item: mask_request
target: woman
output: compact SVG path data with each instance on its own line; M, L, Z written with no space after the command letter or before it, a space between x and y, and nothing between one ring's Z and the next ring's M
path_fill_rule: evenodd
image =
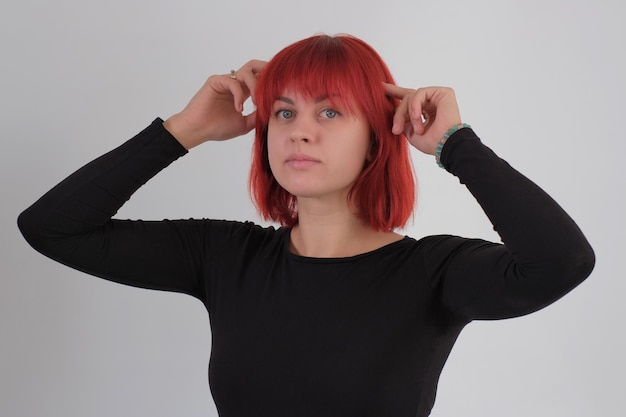
M506 318L530 313L558 299L585 279L593 268L594 253L575 223L548 195L485 147L461 118L452 89L439 87L412 90L395 86L388 70L373 48L350 36L315 36L290 45L267 63L253 60L231 74L211 76L185 109L164 122L160 119L129 141L85 166L52 189L19 217L19 227L32 246L51 258L88 273L130 285L189 293L203 302L209 311L213 336L209 375L212 393L221 416L428 416L433 405L438 377L460 330L472 320ZM250 183L251 193L261 215L282 225L278 228L265 228L246 222L203 220L157 221L123 221L110 219L124 202L148 179L193 147L210 140L225 140L244 134L256 128ZM438 163L460 179L475 196L505 243L501 244L452 236L431 236L416 240L393 232L408 221L415 198L407 144L435 157ZM258 110L244 116L243 102L252 96Z

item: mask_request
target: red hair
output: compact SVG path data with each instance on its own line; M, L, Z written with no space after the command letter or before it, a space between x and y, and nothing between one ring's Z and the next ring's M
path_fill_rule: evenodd
M404 135L396 135L391 132L392 121L397 101L385 94L383 82L395 83L386 65L376 51L362 40L346 35L335 36L317 35L297 42L280 51L264 68L258 77L255 95L257 109L255 138L249 182L251 196L260 214L264 219L278 222L284 226L291 227L298 223L297 199L279 185L270 169L267 146L267 129L274 101L288 89L310 98L325 96L333 98L352 111L357 108L368 120L372 134L371 157L351 189L349 197L354 204L361 219L376 230L389 231L405 225L412 213L415 202L415 182L406 139Z

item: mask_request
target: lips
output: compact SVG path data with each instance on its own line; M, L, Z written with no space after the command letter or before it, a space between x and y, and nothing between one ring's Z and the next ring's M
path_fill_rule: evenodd
M298 169L303 169L311 167L321 163L320 160L309 155L298 153L294 154L291 154L285 161L287 165L293 168Z

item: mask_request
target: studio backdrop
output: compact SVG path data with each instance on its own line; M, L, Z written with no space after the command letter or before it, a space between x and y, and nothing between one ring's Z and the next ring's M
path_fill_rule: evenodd
M381 53L400 85L413 88L441 84L455 89L463 118L495 152L542 187L568 211L588 237L597 254L597 265L590 278L559 302L532 315L510 320L470 323L461 334L441 377L433 416L583 417L623 415L624 335L624 274L621 264L625 253L624 108L626 66L621 56L624 49L626 6L620 0L443 1L401 0L233 1L61 0L55 2L7 0L0 14L0 115L2 131L0 269L0 415L14 417L217 416L206 377L211 345L209 318L202 304L189 296L122 286L79 273L39 255L23 240L15 224L18 214L69 173L136 134L157 117L165 118L181 110L210 74L225 74L253 58L267 60L287 44L317 33L348 33L362 38ZM252 134L228 142L207 144L193 150L140 189L115 217L135 219L209 218L260 221L248 196L247 184ZM426 155L412 153L420 194L414 218L402 233L416 238L443 233L500 241L483 212L464 186Z

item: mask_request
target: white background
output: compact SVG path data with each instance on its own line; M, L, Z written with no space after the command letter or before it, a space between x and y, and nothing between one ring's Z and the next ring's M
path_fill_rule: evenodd
M400 0L237 1L83 0L4 0L0 16L0 125L2 132L0 175L0 415L9 417L216 416L206 377L211 340L207 314L200 302L183 295L136 289L96 279L61 266L33 251L19 235L15 222L20 211L75 169L134 135L157 116L166 117L182 108L210 73L225 73L252 58L269 59L283 46L316 33L350 33L364 39L380 52L401 84L406 86L447 85L456 89L463 117L492 149L547 190L576 219L597 252L597 265L590 278L561 301L531 316L496 322L474 322L464 330L442 375L433 416L622 416L625 366L623 260L626 239L624 167L618 162L626 152L624 133L626 3L619 0L442 1ZM201 217L257 220L246 190L251 135L231 142L204 145L170 167L138 192L121 211L118 217L147 219ZM436 166L431 157L413 154L420 185L420 200L413 224L403 232L417 238L434 232L498 239L474 200L457 180Z

